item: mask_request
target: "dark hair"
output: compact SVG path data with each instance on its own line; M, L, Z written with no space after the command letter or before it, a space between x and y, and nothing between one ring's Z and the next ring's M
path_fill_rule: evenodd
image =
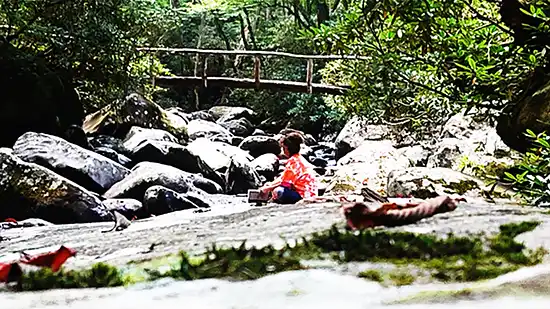
M280 144L286 146L290 156L294 155L300 152L300 145L304 140L301 134L294 132L292 132L280 139Z

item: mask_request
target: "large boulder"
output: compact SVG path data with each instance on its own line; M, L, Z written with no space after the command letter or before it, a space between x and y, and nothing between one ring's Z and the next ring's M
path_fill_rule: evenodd
M112 186L104 195L107 198L130 198L142 200L145 192L148 188L157 185L162 186L180 193L185 193L189 191L199 190L199 189L211 194L222 193L222 188L216 183L199 175L182 171L174 167L162 164L150 162L142 162L133 167L129 175L121 181Z
M232 136L233 134L228 130L222 126L214 122L207 121L205 120L197 119L189 122L188 127L188 132L190 140L194 140L198 138L209 138L215 136Z
M224 188L225 184L223 178L212 168L202 160L200 156L192 152L186 147L172 142L149 140L144 142L143 142L133 149L131 156L132 160L137 163L142 162L154 162L172 166L177 168L183 171L197 174L197 173L201 174L205 177L214 181Z
M474 175L475 170L483 169L483 167L504 167L514 165L514 158L518 158L518 153L506 146L498 135L495 129L487 124L478 122L471 116L465 116L462 112L449 119L443 129L443 138L437 142L432 151L432 155L429 156L426 167L440 167L449 168L469 174Z
M209 111L210 114L213 115L214 119L219 122L225 122L242 118L246 119L253 122L257 114L252 110L248 108L241 107L227 106L213 106Z
M377 141L371 141L367 140L361 144L358 148L349 153L337 162L337 170L327 186L326 194L337 194L359 190L366 179L368 186L381 194L385 194L387 183L387 174L393 170L405 169L410 166L410 161L399 153L393 146L393 142L389 140Z
M26 162L12 154L11 150L4 148L0 148L0 222L9 217L18 220L32 218L39 218L57 224L79 223L109 221L114 220L112 214L102 203L99 197L82 187L44 167L37 164Z
M243 140L239 146L239 148L249 152L255 158L267 153L271 153L277 155L281 153L281 148L277 139L273 137L267 136L249 136Z
M135 218L140 219L148 217L149 215L143 206L142 202L135 199L123 198L119 199L106 199L102 201L103 205L110 211L116 211L125 216L129 221Z
M200 138L193 141L186 147L190 152L199 157L214 170L223 173L226 171L230 163L231 158L237 156L243 160L250 161L254 159L248 152L234 146L221 142L211 141L205 138Z
M231 158L230 163L226 171L225 176L226 188L226 192L230 194L235 194L246 193L250 189L254 189L258 188L262 185L262 181L258 173L253 166L249 161L242 158L242 157L235 156Z
M388 188L387 190L388 196L412 196L423 199L434 197L441 195L455 195L475 197L483 197L483 192L489 190L483 181L459 172L445 168L412 167L407 169L395 170L389 173L388 178ZM504 189L497 187L496 191L504 195Z
M264 177L270 181L274 179L277 176L279 167L279 158L274 154L269 153L260 156L252 161L251 165L259 175Z
M28 132L22 135L16 142L13 147L13 153L17 156L25 161L41 165L63 176L92 191L102 193L129 174L129 170L120 164L103 156L68 142L61 138L43 133Z
M173 117L169 116L165 110L155 103L136 93L132 93L123 100L109 105L94 113L87 115L84 121L83 128L87 134L101 134L110 135L122 138L127 134L131 127L135 126L139 127L164 130L177 137L179 141L183 142L188 139L186 127L182 121L175 121Z
M369 125L366 119L356 116L348 121L340 132L335 141L336 151L336 159L340 159L348 153L360 146L365 140L381 140L390 137L390 131L387 126L379 125Z
M550 132L550 103L550 81L545 73L545 76L530 79L531 87L519 101L510 103L506 106L499 117L496 129L505 144L511 148L520 152L527 152L532 146L531 142L524 134L528 128L538 134L542 132Z
M135 149L139 147L142 142L149 141L162 141L176 143L178 142L177 138L168 132L158 129L149 129L135 126L130 129L123 142L124 149L126 149L126 154L131 154L135 152Z
M190 199L186 194L177 192L161 186L155 186L148 188L144 195L144 207L149 214L156 215L160 215L176 211L191 209L195 209L203 207L209 207L208 203L204 201L197 203L195 202L197 197L196 195Z
M123 154L127 151L123 143L123 139L122 139L107 135L96 135L88 138L89 143L93 149L102 148L106 148L111 149L119 153Z
M245 137L250 135L254 132L254 128L252 124L252 123L245 118L238 118L240 119L235 119L227 121L221 122L218 123L234 135Z
M67 129L72 125L80 126L84 117L84 110L77 92L71 83L70 78L50 69L42 57L31 57L25 52L7 43L1 43L0 52L0 125L0 147L11 147L18 137L29 131L39 132L62 136Z

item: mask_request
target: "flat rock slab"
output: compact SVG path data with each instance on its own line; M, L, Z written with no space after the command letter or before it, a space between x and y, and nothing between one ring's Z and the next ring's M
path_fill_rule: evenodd
M112 227L113 223L101 223L79 224L13 229L2 231L2 235L11 239L0 243L0 262L18 258L20 251L26 250L30 253L48 250L64 245L74 248L78 253L77 257L68 261L67 267L87 266L100 261L118 265L134 260L146 259L184 250L190 253L201 253L214 242L219 245L239 245L246 239L247 244L261 246L269 244L280 245L284 244L283 238L294 239L329 228L333 224L345 224L337 203L325 203L305 205L273 205L254 207L246 203L244 198L217 195L218 199L211 211L203 213L195 213L185 210L147 219L136 221L127 229L120 232L100 233ZM477 203L475 204L460 204L459 208L453 212L439 215L405 227L393 228L420 233L435 232L442 235L452 232L458 234L486 232L496 233L500 225L505 223L535 220L543 222L540 227L534 231L537 235L550 234L550 216L535 208L515 206L498 206L494 204ZM527 244L531 247L545 246L550 249L549 237L529 237ZM151 244L156 244L153 250L149 251Z
M442 285L410 286L395 288L385 288L377 283L352 276L347 276L324 270L306 270L286 272L251 281L235 282L213 279L190 281L176 281L169 278L122 288L55 290L39 292L9 293L0 293L0 301L5 308L16 309L41 308L55 309L68 308L80 309L107 308L128 309L157 307L162 308L180 308L182 303L192 308L218 309L241 308L262 308L266 309L295 308L327 309L340 308L388 308L386 304L425 292L457 290L459 286L448 288ZM388 307L397 309L413 308L424 309L512 308L518 306L535 309L546 309L550 300L548 296L516 295L510 296L487 297L465 300L451 299L444 303L414 304L396 304ZM473 285L463 284L462 288ZM539 281L536 277L529 281Z

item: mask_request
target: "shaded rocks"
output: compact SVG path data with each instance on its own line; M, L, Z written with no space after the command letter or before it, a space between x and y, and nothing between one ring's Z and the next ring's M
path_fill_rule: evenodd
M260 156L252 161L251 165L259 175L265 177L266 180L271 181L277 176L279 168L279 158L274 154L269 153Z
M0 151L0 196L0 220L12 217L17 220L32 218L39 218L55 224L81 223L107 221L112 221L114 218L98 197L84 188L38 164L26 162L11 154L3 147Z
M230 131L225 128L217 123L199 119L189 121L187 128L190 140L194 140L198 138L209 138L215 136L226 136L228 137L234 135Z
M83 126L84 131L88 134L100 134L109 135L121 138L125 136L131 127L135 126L139 127L164 130L170 133L183 142L187 140L187 132L183 122L179 121L174 121L174 118L168 116L165 110L155 103L147 99L136 93L132 93L120 102L113 103L92 114L86 116Z
M181 194L173 190L160 186L153 186L146 190L144 197L144 206L147 212L153 215L160 215L176 211L190 209L194 209L202 207L209 207L208 203L202 200L196 195L189 199L185 194ZM195 200L199 199L200 203L196 203L192 200Z
M388 196L396 196L400 195L407 196L411 195L415 197L424 199L441 195L480 196L485 187L481 180L447 168L436 168L413 167L406 169L394 170L388 174Z
M375 125L368 125L367 120L357 116L350 119L345 125L336 138L335 142L336 150L336 160L340 159L348 153L360 146L365 140L381 140L390 137L390 130L387 126Z
M160 141L176 143L178 142L177 138L171 134L163 130L155 129L149 129L135 126L131 128L123 142L123 146L127 153L130 154L134 152L136 148L140 146L140 144L146 141Z
M225 173L226 188L226 192L230 194L234 194L245 193L250 189L254 189L259 187L262 185L262 181L258 173L250 162L242 157L235 156L231 158L230 163Z
M135 199L125 198L119 199L107 199L101 202L107 209L111 211L116 211L125 216L128 220L132 220L134 217L140 219L148 217L147 211L143 207L143 205L141 201Z
M244 118L252 122L257 115L253 110L244 107L224 106L213 106L208 112L214 117L215 121L220 122L226 122L237 119Z
M225 184L221 175L217 173L197 155L188 150L187 148L181 145L171 142L149 140L144 142L143 142L136 147L131 155L132 159L137 163L142 162L154 162L172 166L186 172L202 174L205 177L217 183L223 187Z
M107 135L96 135L88 138L89 143L93 149L102 148L106 148L114 150L118 153L125 154L126 149L124 146L122 139Z
M281 150L278 140L273 137L267 136L249 136L244 139L238 147L249 152L252 156L256 158L264 154L269 153L276 154L276 155L280 154Z
M550 132L550 104L547 103L550 101L550 82L544 70L536 70L527 82L525 90L525 95L519 96L521 98L516 102L512 102L505 107L499 117L496 129L503 142L511 148L520 152L527 152L532 146L531 140L524 135L528 128L537 134L543 132Z
M65 177L90 190L102 193L121 180L130 172L127 168L116 162L103 156L68 142L58 137L41 133L28 132L21 136L16 142L13 148L13 153L17 156L25 161L41 165Z
M254 128L252 123L245 118L238 118L240 119L235 119L227 121L219 122L219 124L233 134L238 136L245 137L250 135L254 132Z
M214 194L222 192L222 188L216 183L199 175L182 171L174 167L157 163L149 162L142 162L133 167L129 175L121 181L112 186L104 195L107 198L132 198L142 201L145 191L152 186L159 185L171 189L179 193L183 193L194 190L201 189L208 193Z

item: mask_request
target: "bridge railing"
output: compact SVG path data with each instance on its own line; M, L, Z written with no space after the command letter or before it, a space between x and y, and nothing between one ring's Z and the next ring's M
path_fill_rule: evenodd
M284 52L268 51L240 50L225 50L180 48L140 47L137 51L148 52L159 52L191 54L206 56L211 55L231 55L250 56L254 58L253 78L239 78L210 76L206 76L207 61L204 61L201 76L158 76L153 78L153 82L161 86L171 87L176 86L203 87L208 87L208 85L224 87L258 89L268 89L282 91L309 93L321 93L337 95L343 95L350 87L347 85L333 85L313 83L312 80L314 60L337 60L341 59L352 60L369 60L368 56L348 55L312 55L296 54ZM305 82L279 80L260 79L261 63L261 56L268 57L283 57L306 60L307 65Z

